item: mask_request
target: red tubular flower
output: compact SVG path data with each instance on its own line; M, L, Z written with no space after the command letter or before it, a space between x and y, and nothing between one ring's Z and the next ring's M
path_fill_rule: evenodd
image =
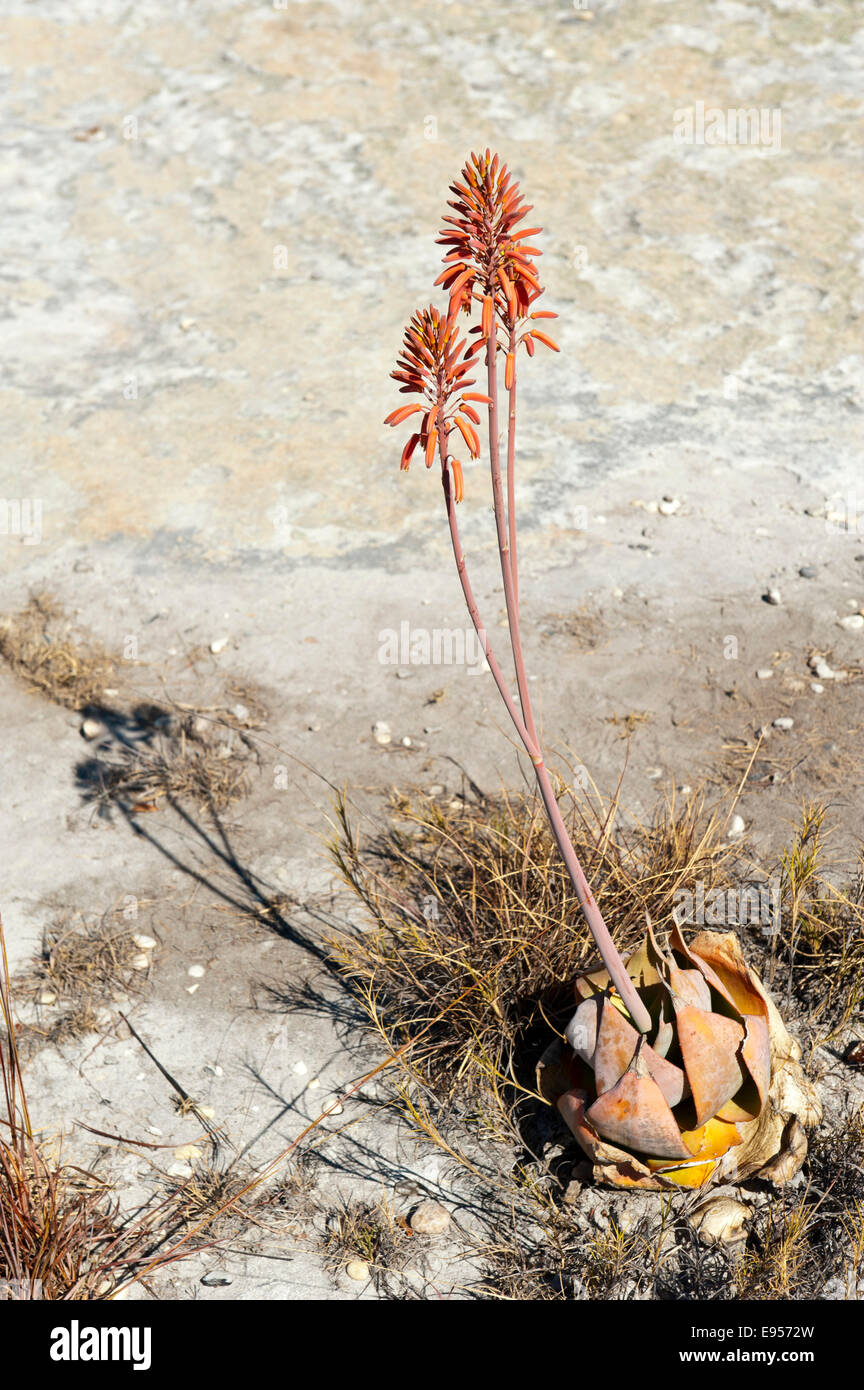
M412 455L419 444L428 468L432 466L436 450L442 455L442 466L452 470L454 500L462 501L463 481L461 465L447 453L451 429L457 428L474 458L479 455L479 441L470 421L479 419L467 401L488 403L488 396L467 391L476 381L468 375L474 364L466 349L466 339L459 337L454 321L431 306L414 314L405 331L397 369L390 375L401 384L400 391L419 394L421 402L398 408L386 418L385 423L396 426L417 415L421 416L419 430L411 435L402 452L400 468L408 470Z

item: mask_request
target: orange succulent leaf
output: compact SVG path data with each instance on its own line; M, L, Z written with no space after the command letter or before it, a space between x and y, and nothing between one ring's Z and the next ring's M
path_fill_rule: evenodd
M700 971L679 968L674 962L670 962L668 973L668 982L675 994L685 1002L705 1011L711 1011L711 992L707 981Z
M666 1183L697 1189L703 1186L715 1175L718 1165L716 1160L701 1162L696 1161L680 1165L669 1165L649 1158L645 1163L655 1177L664 1179Z
M561 1094L556 1102L559 1112L585 1154L593 1162L595 1180L620 1187L660 1190L669 1186L661 1175L654 1176L645 1164L627 1152L604 1141L585 1118L585 1092L574 1088Z
M635 1055L640 1036L635 1028L606 997L601 1000L599 1025L597 1029L592 1062L598 1096L613 1088L628 1069ZM684 1071L654 1051L646 1042L642 1044L640 1055L649 1072L659 1087L668 1105L674 1108L690 1091ZM587 1007L582 1005L575 1018ZM587 1008L592 1007L593 1001L588 1001Z
M629 1150L659 1158L676 1159L692 1157L681 1138L681 1131L662 1092L645 1067L640 1068L638 1062L621 1077L615 1086L598 1097L586 1112L586 1117L601 1137Z
M679 1007L676 1003L677 1037L695 1106L697 1125L702 1125L709 1119L740 1090L747 1077L739 1057L739 1050L744 1038L744 1027L734 1020L686 1004Z
M736 1124L725 1122L713 1116L706 1123L695 1130L682 1132L682 1140L691 1153L694 1159L709 1160L720 1158L732 1148L741 1145L743 1140Z
M762 985L743 957L737 936L733 933L701 932L690 944L690 952L701 969L707 966L706 976L733 1005L744 1015L752 1014L766 1017L768 1010L767 999Z
M756 1087L761 1102L764 1106L770 1086L771 1074L771 1049L770 1032L767 1019L753 1015L745 1018L745 1039L742 1049L742 1055Z

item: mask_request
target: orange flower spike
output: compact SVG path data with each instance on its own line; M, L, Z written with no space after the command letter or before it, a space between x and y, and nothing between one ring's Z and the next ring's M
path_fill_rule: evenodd
M428 434L426 443L425 456L426 467L430 468L434 460L435 449L437 445L438 435L438 430L433 428Z
M515 356L512 352L508 352L506 357L505 374L505 387L508 391L512 388L515 376Z
M482 332L485 338L490 332L492 327L494 306L492 296L488 294L484 297L482 315Z
M487 395L476 393L463 393L462 397L462 401L472 401L487 405L491 403L491 398Z

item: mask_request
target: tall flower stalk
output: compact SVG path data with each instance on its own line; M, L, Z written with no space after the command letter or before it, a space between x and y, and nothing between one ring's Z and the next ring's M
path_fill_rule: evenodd
M419 445L428 468L440 461L446 512L456 566L468 610L492 674L517 733L530 757L549 824L602 961L636 1028L643 1034L651 1030L652 1020L621 960L573 847L552 786L530 698L520 630L515 492L517 358L521 347L533 358L537 343L557 352L559 348L536 324L557 315L532 308L543 292L534 259L542 253L530 241L542 228L519 228L530 209L505 165L489 152L472 154L451 190L453 197L438 242L448 248L439 280L450 296L446 315L433 306L415 313L405 331L402 352L393 375L403 393L420 395L421 400L393 411L385 423L396 426L411 419L415 427L402 452L401 467L406 470ZM493 504L518 704L489 641L468 576L455 506L464 498L462 462L451 453L451 439L476 459L480 454L478 405L486 409ZM502 357L507 409L507 451L504 477L500 460L499 385ZM466 390L477 383L470 375L481 353L485 353L486 394ZM457 328L461 314L480 319L469 328L470 347Z

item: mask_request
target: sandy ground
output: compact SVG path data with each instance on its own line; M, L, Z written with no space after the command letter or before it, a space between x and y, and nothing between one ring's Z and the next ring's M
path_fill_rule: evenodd
M495 145L524 182L545 228L543 270L562 352L525 369L519 481L523 625L547 742L609 790L625 759L622 720L638 714L622 799L633 814L649 814L664 787L732 787L757 730L791 716L791 731L772 730L739 805L755 860L768 860L805 794L831 802L843 851L861 836L864 632L839 625L864 606L864 539L861 142L864 131L864 30L854 4L606 3L587 14L561 3L257 5L208 0L176 5L71 2L62 6L9 3L1 26L5 94L2 363L3 611L44 588L108 648L131 653L117 680L123 696L234 706L253 690L264 707L250 794L230 809L221 835L195 811L101 817L81 795L81 717L41 699L1 668L3 912L14 967L24 968L58 911L97 915L124 901L160 944L134 1021L166 1066L260 1162L276 1152L372 1058L338 1006L315 1017L272 1003L282 985L322 979L319 931L344 913L324 850L334 784L372 805L393 785L513 786L519 769L490 678L463 665L382 661L386 632L467 628L433 477L398 473L398 449L380 421L395 402L387 378L407 313L428 299L447 184L472 146ZM174 1113L170 1090L115 1015L99 1037L40 1051L30 1067L31 1101L48 1129L80 1122L130 1135L157 1128L172 1147L195 1138L195 1121ZM453 1201L438 1159L415 1151L396 1128L347 1107L326 1178L337 1194L386 1188L406 1208L422 1192ZM174 1272L171 1297L300 1299L374 1296L296 1251L219 1254L231 1286L200 1285L212 1256ZM676 113L697 105L782 112L779 146L676 142ZM483 473L470 469L462 525L483 617L494 637L504 608ZM273 930L249 919L256 891L286 897ZM466 1277L448 1245L431 1271L437 1293ZM150 1181L149 1160L122 1158L130 1191ZM812 683L819 657L845 678ZM375 721L391 725L391 745L373 739ZM191 995L189 966L206 970Z

